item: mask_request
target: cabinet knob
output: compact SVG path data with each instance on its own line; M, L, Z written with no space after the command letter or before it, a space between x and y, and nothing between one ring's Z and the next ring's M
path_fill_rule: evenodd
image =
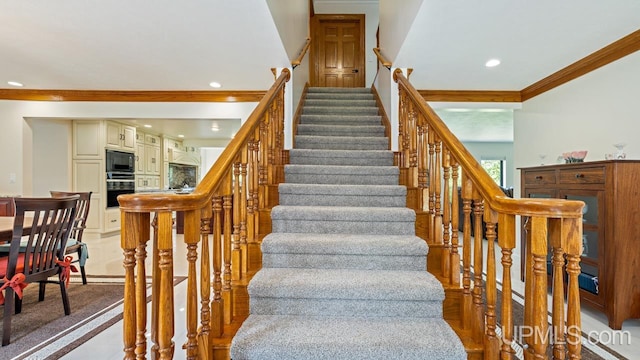
M534 178L537 180L542 180L543 177L540 175L539 175Z
M114 223L118 220L113 219L109 222Z
M576 175L575 173L575 177L576 179L583 178L584 178L584 174L578 173Z

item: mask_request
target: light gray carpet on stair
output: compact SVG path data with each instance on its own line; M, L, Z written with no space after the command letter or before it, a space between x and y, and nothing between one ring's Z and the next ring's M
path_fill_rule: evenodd
M250 314L234 337L230 351L232 359L290 360L297 359L399 359L406 360L429 359L466 359L467 355L458 337L442 318L444 291L440 282L426 270L427 243L415 235L415 211L406 208L407 188L398 185L399 171L393 164L394 158L371 90L360 88L309 88L295 140L295 148L290 150L290 164L285 165L285 183L279 185L279 205L271 208L272 230L262 241L262 269L255 274L248 286Z

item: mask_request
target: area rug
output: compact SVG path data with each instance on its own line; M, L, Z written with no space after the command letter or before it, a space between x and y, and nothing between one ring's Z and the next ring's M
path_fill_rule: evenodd
M122 308L124 288L123 278L111 278L98 282L102 279L91 279L86 286L79 283L71 283L67 289L71 308L71 314L65 317L58 285L48 283L45 301L38 302L38 284L29 285L24 291L22 313L12 315L12 323L11 344L0 349L2 359L31 359L30 355L37 353L42 349L46 349L46 359L56 359L71 351L94 336L122 319ZM52 344L61 343L65 344L63 348L57 349ZM174 280L174 285L184 280L184 276ZM2 315L0 310L0 320Z

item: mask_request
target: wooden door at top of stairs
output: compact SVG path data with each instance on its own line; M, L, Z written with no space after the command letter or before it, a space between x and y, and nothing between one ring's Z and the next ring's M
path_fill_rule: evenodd
M364 15L360 14L350 15L316 15L313 19L313 26L314 54L312 58L314 62L312 78L312 86L327 87L364 87L365 83L364 38L365 34L364 27Z

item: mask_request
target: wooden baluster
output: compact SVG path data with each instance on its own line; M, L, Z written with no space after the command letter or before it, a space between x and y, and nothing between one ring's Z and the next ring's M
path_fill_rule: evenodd
M433 167L434 171L433 178L435 182L434 187L434 226L433 239L436 244L443 244L443 231L442 206L441 202L442 182L442 164L441 160L442 156L441 141L435 133L434 135L435 155L434 153L435 161Z
M399 126L398 141L398 160L397 165L400 169L400 175L399 184L407 186L406 171L408 163L407 148L405 132L406 132L406 118L407 120L406 109L407 104L406 100L406 96L403 89L399 87L399 117L398 122Z
M502 256L501 261L503 268L501 309L502 341L500 356L500 360L516 360L515 350L511 346L513 339L513 326L512 299L512 281L511 277L512 257L512 252L515 246L515 215L499 214L498 243L502 250Z
M450 155L446 147L442 153L443 159L443 164L444 172L443 170L444 182L444 197L443 202L444 206L442 218L443 225L442 223L443 232L442 237L443 241L442 270L443 277L449 281L451 274L451 245L450 241L451 233L451 212L452 212L450 195L451 191ZM454 211L458 211L456 207Z
M553 359L565 360L565 340L564 331L565 327L564 316L564 265L565 265L562 236L562 219L550 218L548 222L549 236L549 242L551 253L552 279L552 319L551 334L553 342Z
M258 209L265 209L268 203L267 196L268 192L266 188L268 184L269 186L268 170L270 166L270 157L269 159L270 151L270 145L269 120L266 114L260 122L259 157L259 174L258 201Z
M581 271L579 263L581 258L582 250L582 244L583 224L580 218L573 218L571 219L563 219L562 234L563 246L566 250L567 265L566 270L568 276L567 283L567 319L566 323L567 329L567 336L566 336L569 359L576 360L581 358L581 324L580 301L578 278Z
M153 228L153 239L152 246L153 250L152 255L152 289L151 312L151 331L150 338L153 344L151 348L152 359L158 359L160 356L158 352L159 351L158 338L158 324L159 314L160 280L161 280L159 264L160 259L158 245L158 216L156 212L150 226Z
M123 225L121 233L121 246L124 255L123 264L125 273L124 278L124 293L123 316L123 343L124 359L136 359L137 306L135 272L136 261L135 254L137 245L141 241L140 226L140 213L130 213L121 211L121 221ZM145 300L145 313L146 311L146 298Z
M474 258L473 262L474 274L474 286L472 294L473 298L473 315L474 323L472 331L474 339L479 342L483 342L485 325L484 317L483 290L482 270L483 268L483 246L482 241L483 237L482 224L482 219L484 211L484 203L482 198L476 193L474 188L473 204L474 208L474 243L473 248Z
M200 284L201 314L200 319L201 323L199 331L198 344L200 356L205 359L209 359L209 345L211 340L210 336L211 330L211 316L210 303L211 287L210 266L209 235L211 228L211 224L212 210L211 206L205 206L201 211L200 227L201 247L202 248L200 274Z
M415 189L418 185L418 154L418 145L417 141L418 137L418 130L417 128L418 116L413 103L409 103L408 124L408 129L407 134L409 138L408 140L409 148L409 173L408 186Z
M233 243L232 252L232 262L233 266L231 270L231 278L238 281L241 277L242 267L242 255L240 233L240 213L241 189L240 185L241 181L240 176L240 163L234 163L233 166L233 211L233 234L232 239Z
M429 235L429 239L430 243L435 243L436 236L435 235L435 183L436 185L435 176L435 146L434 141L435 133L432 131L428 131L428 151L429 155L428 164L429 186L429 222L428 220L429 227L428 231Z
M486 237L487 239L487 260L486 293L486 310L485 314L486 322L486 334L484 340L484 354L486 359L498 359L500 343L496 332L497 322L496 318L497 290L496 264L495 253L495 249L496 233L495 229L498 217L497 213L488 208L485 212L485 220L487 227Z
M547 218L539 217L531 217L531 245L532 261L533 265L532 272L533 277L532 282L533 298L532 323L524 325L533 329L533 336L530 348L534 358L547 359L546 352L549 340L547 336L548 332L547 281L546 261L547 253Z
M183 347L186 351L186 355L187 359L196 359L198 356L198 348L197 331L198 317L197 294L198 288L196 268L197 254L197 246L200 235L200 210L189 210L184 212L184 241L187 247L187 252L186 257L188 264L187 291L186 298L186 320L187 340Z
M158 352L160 360L169 359L173 359L174 349L174 343L172 339L174 334L174 307L173 284L173 264L172 213L169 211L157 211L158 222L158 247L160 278L160 290L158 320Z
M461 304L461 316L463 328L467 330L470 330L473 324L472 317L472 306L471 283L471 226L471 204L472 190L471 183L466 180L463 173L462 189L463 209L464 216L463 225L463 275L462 279L463 287L462 294L463 298Z
M418 156L419 156L418 163L418 184L419 190L418 199L419 205L418 209L422 211L427 211L428 207L429 185L427 162L428 145L427 143L428 125L423 125L418 128L419 141L418 143L419 147Z
M456 287L460 287L460 264L459 243L459 205L458 181L459 177L458 173L459 169L458 164L455 158L451 157L452 179L452 186L451 193L452 197L451 202L451 231L452 235L451 240L451 258L450 262L451 266L450 277L450 283Z
M147 256L147 252L146 247L147 243L150 239L150 213L141 213L136 218L135 230L139 235L138 244L136 248L136 261L137 265L136 288L136 304L144 304L144 308L136 312L137 323L136 346L136 359L145 359L147 350L146 329L147 320L146 301L147 297L146 284L146 268L145 263ZM145 286L140 286L141 283Z
M211 314L212 319L211 324L211 334L215 337L221 337L223 333L224 317L224 305L222 297L222 280L221 276L222 258L222 242L221 235L222 229L221 225L222 217L222 211L223 201L221 196L215 195L212 200L213 206L214 221L213 238L213 246L212 250L214 279L213 284L214 295L213 300L211 303Z
M259 211L262 207L260 201L260 171L262 161L260 157L261 145L259 140L254 143L254 163L255 169L253 181L253 205L254 227L255 232L252 245L254 246L258 246L258 237L260 233L259 224Z
M241 178L240 185L240 231L241 261L241 273L242 277L246 276L248 269L248 258L247 237L248 233L247 220L247 207L248 209L247 194L248 190L247 185L247 154L246 147L243 151L242 162L240 165Z
M254 203L254 191L255 187L254 183L256 168L257 170L256 163L255 150L254 152L255 145L254 141L249 141L247 146L248 148L248 171L249 171L247 184L248 190L247 201L247 243L250 244L254 242L256 233L255 228Z
M526 217L523 226L525 230L525 238L523 243L526 243L525 254L525 293L523 323L526 326L531 326L533 322L533 308L536 306L533 294L533 265L531 247L532 249L531 224L531 217ZM531 359L533 355L532 348L533 338L532 331L527 331L523 329L522 340L526 348L524 352L525 359Z
M232 217L231 213L232 203L232 195L224 195L223 199L224 217L224 228L223 251L223 261L224 267L223 276L222 293L224 306L224 320L225 324L230 324L232 319L233 309L233 302L231 298L231 259ZM227 181L224 187L224 194L231 194L231 186L230 181ZM228 179L232 176L229 174Z

